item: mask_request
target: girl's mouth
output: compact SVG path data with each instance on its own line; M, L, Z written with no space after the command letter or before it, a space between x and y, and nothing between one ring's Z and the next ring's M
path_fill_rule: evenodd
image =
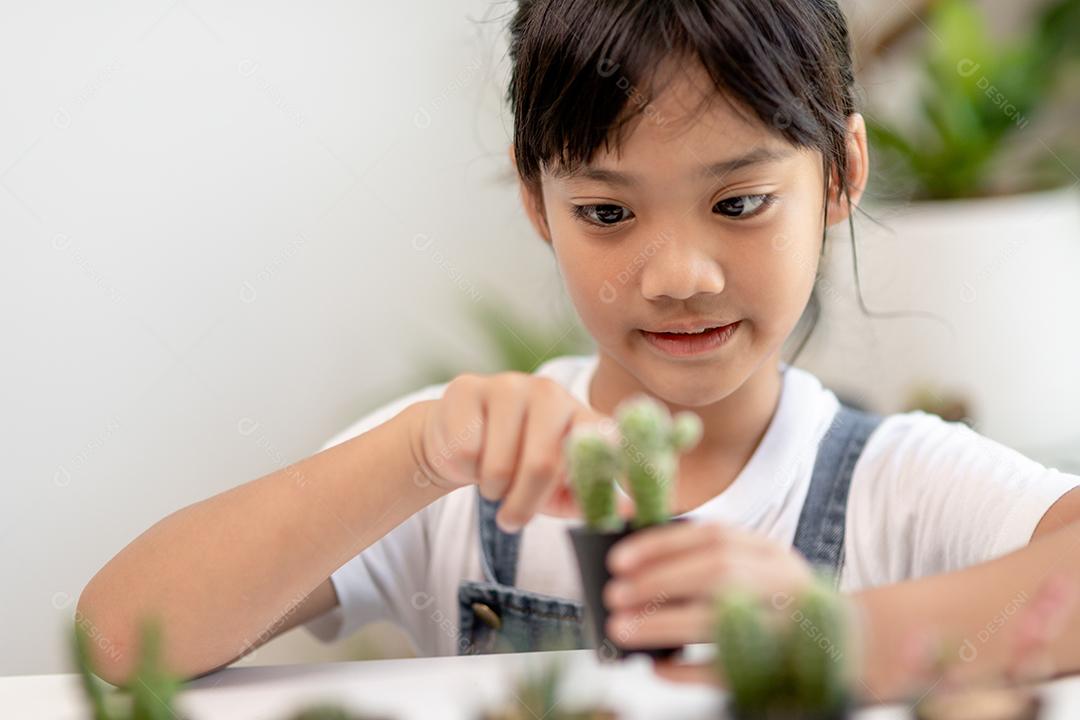
M652 346L671 356L684 357L702 355L718 348L725 344L740 326L741 320L727 325L712 328L696 333L678 333L639 331Z

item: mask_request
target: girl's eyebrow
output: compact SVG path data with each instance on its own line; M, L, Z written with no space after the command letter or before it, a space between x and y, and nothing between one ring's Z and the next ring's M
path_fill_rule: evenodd
M711 179L719 179L731 172L752 165L782 160L790 156L793 152L792 148L782 147L763 147L759 146L747 153L733 158L704 165L699 168L697 175L702 178ZM556 170L553 174L556 179L581 180L590 180L620 187L636 187L639 183L638 175L586 164L571 172L564 170Z

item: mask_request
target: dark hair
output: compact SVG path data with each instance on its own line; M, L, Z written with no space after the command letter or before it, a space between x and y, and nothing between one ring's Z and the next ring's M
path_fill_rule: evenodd
M650 102L663 89L664 79L657 75L665 60L700 62L719 93L744 118L749 113L797 147L817 149L822 153L826 196L835 178L838 192L847 198L847 119L855 110L853 72L846 19L835 0L520 0L510 23L511 76L507 92L514 119L513 139L518 173L524 182L537 186L544 168L572 169L589 161L600 148L618 147L626 124L649 114ZM808 308L811 326L795 355L800 353L816 323L819 304L815 293Z
M518 170L525 181L536 181L543 166L557 164L569 168L588 161L601 146L618 145L623 125L648 111L650 102L662 88L655 73L665 59L676 58L700 62L723 97L733 101L737 112L749 111L795 146L821 150L830 171L843 171L846 166L847 117L855 111L853 74L846 19L834 0L522 0L510 24L510 55L513 66L507 94L514 116L514 139Z

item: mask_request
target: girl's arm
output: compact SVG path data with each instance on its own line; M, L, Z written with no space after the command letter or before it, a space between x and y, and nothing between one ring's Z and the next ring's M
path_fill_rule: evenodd
M102 678L117 685L125 682L136 661L139 620L154 614L161 619L167 668L187 678L225 665L282 631L331 609L336 601L328 579L332 572L419 510L448 491L418 475L417 454L422 415L434 400L413 404L388 421L356 437L285 468L179 510L156 523L119 552L91 580L78 599L77 620L95 635L93 660Z
M382 424L300 462L178 511L154 525L121 551L92 579L79 598L78 617L95 638L94 658L103 678L117 684L127 678L134 665L139 619L150 613L163 621L166 668L187 678L226 664L283 630L333 607L328 576L416 512L454 489L475 483L482 496L502 500L498 520L506 529L517 530L538 511L569 516L577 513L565 476L562 449L566 437L575 424L607 419L582 404L554 379L509 371L488 376L464 374L447 383L439 399L415 402Z
M961 570L867 590L852 595L862 616L865 658L863 688L870 698L896 699L923 677L905 677L900 667L926 673L910 661L911 638L922 637L932 642L942 640L953 648L946 660L952 667L951 677L955 680L985 677L1013 670L1022 659L1016 655L1029 641L1032 624L1044 610L1040 601L1049 585L1060 587L1074 600L1080 587L1080 487L1061 497L1042 518L1029 545L1001 557ZM1048 634L1044 657L1029 669L1032 673L1070 674L1080 672L1080 608L1073 602L1063 615L1061 623Z

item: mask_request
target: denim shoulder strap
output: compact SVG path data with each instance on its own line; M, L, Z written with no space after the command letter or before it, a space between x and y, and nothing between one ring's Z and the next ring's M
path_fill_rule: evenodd
M837 584L843 559L845 526L848 497L853 471L870 435L882 420L882 416L841 404L828 430L820 443L807 495L798 522L793 545L811 564L832 573Z
M495 517L501 502L486 499L476 490L479 505L478 510L478 521L481 550L481 564L485 578L489 582L513 587L515 581L521 533L508 533L500 529L495 522Z

